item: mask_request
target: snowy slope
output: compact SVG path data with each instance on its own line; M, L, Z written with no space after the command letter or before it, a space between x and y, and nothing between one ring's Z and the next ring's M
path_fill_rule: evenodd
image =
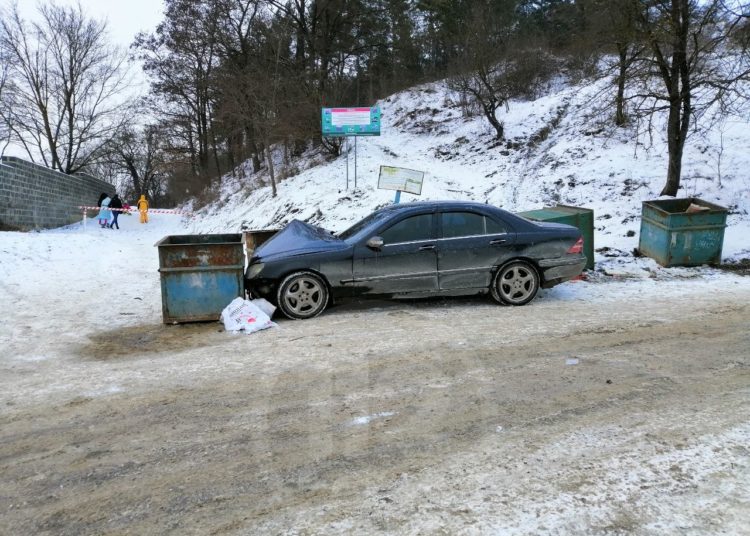
M444 199L477 200L515 211L530 210L559 203L593 208L595 212L595 246L610 257L596 255L600 266L659 269L648 260L633 259L631 251L637 247L642 201L656 199L666 179L666 146L658 119L652 132L638 132L639 125L618 129L593 105L611 97L606 80L576 85L557 84L548 94L533 101L515 101L498 114L506 126L506 140L497 143L487 122L481 116L465 114L458 97L442 83L428 84L391 96L378 103L382 112L382 136L357 140L357 185L354 189L354 150L349 153L349 189L346 182L347 156L329 160L313 149L292 165L300 172L278 183L278 197L272 198L267 176L244 171L245 177L227 175L221 183L218 202L198 211L192 227L193 232L236 232L242 229L279 228L295 217L336 231L344 228L376 208L393 201L395 192L377 189L379 167L384 164L426 171L422 196L402 194L401 201ZM704 134L696 133L689 139L684 159L681 197L698 197L730 208L730 215L725 237L724 258L728 260L750 257L747 235L750 228L750 178L745 171L750 167L748 110L744 117L731 117ZM284 168L279 156L275 169Z

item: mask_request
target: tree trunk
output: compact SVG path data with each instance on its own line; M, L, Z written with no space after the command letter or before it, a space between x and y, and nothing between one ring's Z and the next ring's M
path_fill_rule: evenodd
M625 85L627 70L627 46L620 43L617 44L619 60L619 70L617 78L617 93L615 102L616 106L615 124L618 126L622 126L626 123L626 119L624 109L624 101Z
M265 145L265 150L268 167L271 186L272 188L272 197L277 197L277 190L275 176L273 161L271 152L270 143L266 138Z
M668 120L668 170L666 183L660 195L676 196L679 188L681 175L681 165L684 142L680 134L680 114L681 110L679 101L673 98L670 108Z
M211 143L214 160L214 163L216 167L216 175L220 178L222 174L217 142L216 137L212 129L211 134Z
M498 107L497 103L491 101L489 104L481 103L486 117L496 132L495 138L498 140L502 140L504 137L504 124L497 119L496 115L496 111Z
M692 112L691 95L691 83L687 53L688 35L690 20L689 3L685 0L673 0L671 12L672 22L675 29L675 46L672 55L667 87L670 100L670 104L667 131L668 140L669 163L666 183L660 195L676 196L679 189L681 177L681 165L684 147L689 128L690 116Z
M259 154L260 150L256 142L255 135L255 131L252 125L246 125L245 128L246 144L250 151L251 155L253 173L258 173L260 169L261 165L261 160Z

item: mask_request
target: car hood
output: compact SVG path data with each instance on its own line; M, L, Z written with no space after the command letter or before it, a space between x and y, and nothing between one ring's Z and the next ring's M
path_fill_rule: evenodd
M339 250L348 247L346 243L321 227L314 226L298 220L294 220L271 238L256 249L254 253L254 259L265 261L286 257L318 252Z

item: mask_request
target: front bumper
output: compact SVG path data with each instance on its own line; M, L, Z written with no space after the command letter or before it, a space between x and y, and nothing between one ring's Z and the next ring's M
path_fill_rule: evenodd
M273 303L276 301L276 285L277 281L273 279L261 278L254 278L252 279L245 279L245 287L252 298L263 298Z

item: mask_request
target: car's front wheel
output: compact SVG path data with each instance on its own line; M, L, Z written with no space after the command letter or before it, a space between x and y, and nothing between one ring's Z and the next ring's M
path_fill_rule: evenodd
M307 319L312 318L320 314L328 304L329 296L327 285L320 276L311 272L303 271L291 274L284 279L279 286L277 294L277 303L283 314L292 319Z
M491 293L493 298L498 302L502 304L515 305L523 305L531 301L537 293L539 288L539 276L535 268L529 263L525 261L514 261L505 265L499 269L492 284Z

